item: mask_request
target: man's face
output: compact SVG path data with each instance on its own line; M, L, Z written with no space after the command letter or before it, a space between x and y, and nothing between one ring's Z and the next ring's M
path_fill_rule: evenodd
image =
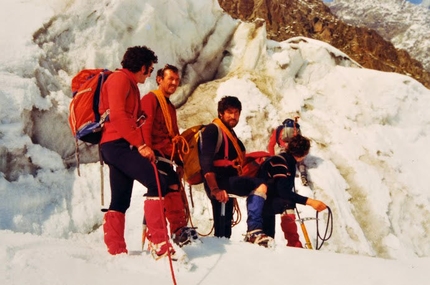
M240 113L239 109L233 108L229 108L225 110L223 114L220 114L220 118L224 124L230 128L234 128L237 125L239 121Z
M176 90L179 85L180 81L180 79L178 73L176 73L169 69L168 69L164 71L164 78L158 77L157 76L158 85L159 83L159 88L164 94L166 96L170 97Z
M137 75L137 79L138 83L145 83L146 79L151 76L151 72L152 73L154 69L153 64L150 64L152 65L148 68L147 68L144 66L142 66L142 68L140 72L136 73Z

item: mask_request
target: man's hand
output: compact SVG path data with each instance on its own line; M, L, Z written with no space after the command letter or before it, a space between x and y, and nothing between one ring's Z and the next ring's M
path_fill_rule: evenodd
M138 149L139 153L144 157L148 159L152 162L155 162L155 155L153 151L149 146L145 145L138 147Z
M216 200L222 203L226 203L229 199L227 192L224 190L218 189L220 188L216 188L212 190L211 191L211 195L216 198Z

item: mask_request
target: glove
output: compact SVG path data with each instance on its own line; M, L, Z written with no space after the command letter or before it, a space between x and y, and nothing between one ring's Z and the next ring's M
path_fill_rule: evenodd
M319 212L325 210L327 207L322 201L316 200L309 198L308 198L306 202L306 205L308 205L312 207L317 211Z

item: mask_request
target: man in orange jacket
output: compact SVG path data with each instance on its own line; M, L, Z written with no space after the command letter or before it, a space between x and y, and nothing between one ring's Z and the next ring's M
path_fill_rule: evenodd
M153 70L153 64L157 63L158 58L152 50L144 46L129 47L124 55L121 63L123 68L116 71L109 76L102 88L99 111L103 113L108 109L110 113L108 121L104 125L100 145L103 159L109 167L111 194L111 200L109 208L104 217L103 227L105 243L110 254L114 255L128 252L124 238L125 224L125 211L129 209L134 179L147 188L146 200L144 202L144 212L148 214L146 218L148 232L147 237L151 244L151 250L155 257L160 257L174 251L169 241L165 225L163 209L163 201L158 198L160 194L164 196L167 188L164 179L160 179L158 184L156 179L157 171L152 163L154 159L152 151L146 144L141 127L143 123L140 107L140 95L138 83L144 83Z
M145 123L142 127L145 142L155 159L158 170L166 179L168 190L164 198L166 218L169 220L170 232L174 242L180 246L190 243L198 238L196 231L186 226L188 221L184 202L181 193L181 179L183 175L183 164L180 153L182 144L180 139L175 106L171 103L170 98L175 92L180 83L179 71L177 67L169 64L165 64L164 68L158 70L156 80L159 88L150 92L141 99L141 108L146 117ZM173 166L176 165L176 172Z

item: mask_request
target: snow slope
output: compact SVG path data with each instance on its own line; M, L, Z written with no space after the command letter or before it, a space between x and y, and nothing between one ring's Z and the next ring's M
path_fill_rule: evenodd
M361 68L346 55L325 43L305 38L296 38L281 42L267 41L264 27L233 20L220 9L216 1L204 0L149 0L144 3L126 0L82 1L4 0L0 20L3 26L14 26L0 32L0 232L0 284L139 284L145 282L163 284L217 284L221 281L230 284L284 284L289 281L298 284L427 284L430 276L428 269L430 250L430 190L426 177L430 162L430 153L425 151L430 142L429 90L410 77ZM264 149L271 129L288 117L299 113L302 132L312 140L312 150L306 160L313 189L297 184L298 193L325 201L333 211L333 235L319 251L287 248L281 231L277 228L276 247L273 251L242 242L246 218L244 199L239 199L242 217L230 240L202 237L203 243L184 248L194 264L190 271L175 264L173 277L166 259L155 262L141 247L141 228L144 187L136 183L131 206L127 213L126 238L130 255L111 256L106 252L101 225L103 214L99 209L109 204L108 168L104 167L104 193L103 206L100 196L100 173L94 150L81 146L82 159L90 162L81 164L81 177L73 164L74 145L67 124L68 105L70 101L70 79L81 68L103 67L118 68L121 55L130 45L149 45L159 56L158 68L169 62L181 68L183 81L175 97L181 129L208 121L216 116L215 103L225 94L238 96L244 106L236 132L250 151ZM207 234L212 226L208 200L198 186L193 189L192 219L201 234ZM316 244L316 222L312 220L306 223L312 243ZM315 212L308 207L300 206L301 217L315 217ZM152 78L141 87L142 94L156 85ZM329 217L322 212L319 223L321 232Z

